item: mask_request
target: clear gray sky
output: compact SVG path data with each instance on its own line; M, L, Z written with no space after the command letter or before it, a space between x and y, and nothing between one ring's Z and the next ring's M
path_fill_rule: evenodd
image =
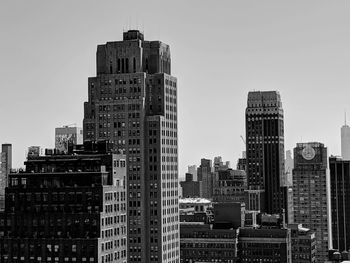
M199 1L100 1L78 0L71 1L1 0L0 5L0 143L13 143L15 168L23 165L26 147L33 145L54 147L54 128L66 124L76 123L81 126L83 115L83 103L87 98L87 78L95 75L95 54L97 44L122 39L123 29L136 28L143 29L146 40L160 40L170 45L172 57L172 74L178 78L180 176L184 173L188 164L198 164L202 157L210 158L219 155L235 164L245 146L239 136L245 134L244 116L248 90L280 90L285 114L285 131L286 149L292 149L298 141L319 141L325 143L331 154L340 154L340 127L344 122L344 110L350 111L350 1L263 1L257 0Z

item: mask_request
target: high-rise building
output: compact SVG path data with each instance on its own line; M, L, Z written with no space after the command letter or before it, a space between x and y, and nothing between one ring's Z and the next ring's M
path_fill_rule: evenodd
M69 145L75 145L82 144L83 142L83 132L82 128L73 126L67 126L66 124L66 126L55 128L55 148L59 150L64 152L68 152L68 149Z
M242 153L242 157L238 159L237 166L237 170L241 170L246 171L247 163L246 155L246 151L243 151Z
M248 199L247 210L256 210L270 214L281 214L284 209L288 219L290 214L289 208L292 204L288 204L288 196L289 192L286 186L286 180L284 170L284 118L280 94L276 91L256 91L249 92L245 117L246 117L246 149L247 165Z
M127 157L128 195L129 237L128 241L129 253L129 262L167 262L172 263L179 262L179 235L177 133L177 79L171 75L171 59L169 46L159 41L145 41L143 33L137 30L130 30L123 33L123 40L106 43L97 47L97 76L88 79L88 100L84 105L84 119L83 123L84 139L93 141L108 140L113 144L113 150L125 153Z
M212 163L212 161L208 159L201 159L201 165L197 168L198 181L201 181L201 188L200 193L203 195L200 197L211 199L213 195L214 175Z
M39 156L28 156L25 171L10 173L9 187L6 188L6 202L5 211L0 214L0 262L55 262L59 263L68 262L89 262L93 263L110 262L127 263L127 232L126 169L126 160L124 155L118 154L109 154L92 151L79 153Z
M329 159L330 173L330 190L331 210L332 232L332 242L333 248L338 250L341 252L345 250L349 250L350 246L350 208L349 204L350 196L350 160L343 160L342 158L338 157L331 156Z
M347 124L345 119L345 123L341 128L341 153L343 160L350 160L350 128Z
M216 172L220 170L226 170L230 168L230 163L229 161L223 162L222 157L220 156L216 156L218 157L214 157L214 172Z
M319 262L324 262L327 258L329 246L331 239L329 220L330 216L329 205L329 179L327 153L327 149L322 143L314 142L312 143L298 143L294 149L293 189L294 217L294 222L301 224L305 227L310 229L315 232L317 244L317 253L316 257Z
M188 173L193 175L193 181L197 181L198 180L197 173L197 166L195 165L189 165L188 168Z
M8 185L8 176L12 168L12 144L2 144L1 152L0 167L0 210L4 210L5 200L5 189Z
M291 186L292 184L292 171L294 167L294 161L292 157L292 153L291 150L287 150L286 152L285 165L285 172L286 176L287 184Z
M182 190L182 197L198 197L202 196L201 192L199 191L202 189L201 186L202 182L200 181L194 181L193 178L193 174L189 173L186 173L186 176L185 181L180 182L180 183Z

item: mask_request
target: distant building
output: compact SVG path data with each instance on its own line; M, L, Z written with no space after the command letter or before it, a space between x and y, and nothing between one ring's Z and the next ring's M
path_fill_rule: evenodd
M246 171L247 166L246 151L243 151L242 153L242 157L238 159L237 166L237 170L241 170Z
M0 211L4 209L5 201L5 189L8 185L8 176L12 168L12 144L2 144L1 152L0 158L1 156L0 163L1 161L0 168Z
M285 166L285 171L287 183L290 186L292 186L293 180L292 176L292 172L294 167L294 161L292 157L292 152L289 150L286 151Z
M213 195L213 194L214 174L212 165L212 161L208 159L201 159L201 165L199 166L197 170L198 180L202 182L201 187L201 197L211 199Z
M220 156L216 157L214 157L214 172L216 172L220 170L226 170L230 168L230 162L228 161L224 162L222 161L222 157Z
M59 151L68 152L68 149L69 145L73 145L82 144L83 142L83 129L79 127L64 126L55 129L55 148L59 150Z
M82 152L74 154L37 156L25 161L26 168L24 172L10 173L9 186L6 190L6 204L5 211L0 214L0 262L105 262L117 262L124 263L128 261L127 244L127 233L126 160L124 155L110 154L95 152Z
M193 181L193 174L189 173L186 173L186 177L185 181L180 182L180 184L182 188L182 197L198 197L202 196L201 189L202 191L202 186L201 188L202 182L200 181Z
M222 203L218 202L220 203L214 203L213 205L214 221L214 228L229 229L237 229L241 227L244 227L245 215L245 204L243 203L234 202L230 203L226 202L227 203Z
M289 224L288 226L291 230L292 257L292 263L316 263L316 256L317 252L316 247L316 240L315 233L309 229L304 227L300 224Z
M247 106L245 115L246 125L246 150L247 162L248 202L247 206L248 210L254 210L264 212L270 214L280 214L284 208L289 219L289 209L292 204L288 204L288 195L289 193L286 181L284 169L284 116L280 94L276 91L254 91L248 93Z
M198 180L197 171L197 166L195 165L192 165L188 166L188 173L193 175L193 181L197 181Z
M331 240L331 236L329 228L329 221L330 216L329 209L329 177L327 161L327 148L321 143L316 142L312 143L298 143L294 149L293 189L294 209L294 222L299 223L315 232L317 243L317 262L324 262L327 258L329 246Z
M332 247L340 251L348 250L350 247L350 208L349 204L350 196L350 160L343 160L342 158L338 157L331 156L329 159L330 173L330 190L331 210L332 232Z
M346 120L345 123L341 128L341 153L343 160L350 160L350 127L346 124Z
M246 176L245 171L239 170L225 169L227 170L218 170L216 173L216 177L214 182L213 191L213 202L241 202L245 203L246 201L247 180Z

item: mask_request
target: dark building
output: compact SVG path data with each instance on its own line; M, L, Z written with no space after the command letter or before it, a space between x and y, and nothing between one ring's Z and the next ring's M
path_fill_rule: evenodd
M123 33L123 41L108 42L98 46L96 57L97 76L88 79L88 100L84 105L84 119L83 123L84 141L110 140L115 151L120 151L126 154L128 170L127 174L129 184L127 188L129 219L128 225L129 233L128 243L129 251L129 262L179 262L179 233L177 135L177 79L171 75L171 62L169 46L159 41L146 41L143 34L137 30L130 30Z
M243 151L242 156L242 157L238 159L237 166L237 170L241 170L246 171L247 166L246 151Z
M213 228L230 229L237 229L241 227L244 227L245 213L245 204L236 202L229 203L225 202L227 203L214 203L213 205L214 219L213 217L214 221Z
M25 162L26 169L9 175L9 185L6 189L6 203L5 210L0 217L0 262L87 262L127 262L127 242L126 163L125 156L114 154L105 154L93 152L83 154L80 152L73 155L59 155L33 156Z
M212 161L208 159L201 159L201 165L198 167L197 172L198 179L201 183L201 189L200 191L201 195L200 197L211 199L213 195L214 174L214 169L212 165Z
M246 144L248 195L249 201L247 205L248 210L256 210L270 214L280 214L284 208L288 219L290 218L290 208L292 204L288 202L288 189L286 186L286 181L284 171L284 117L280 95L277 91L256 91L249 92L248 96L246 112Z
M237 259L237 229L215 229L209 224L205 224L196 222L198 223L181 223L180 227L181 243L181 263L207 262L212 262L235 263Z
M255 229L243 228L239 230L238 247L238 262L242 263L245 262L270 262L291 263L291 236L290 229Z
M8 173L9 175L11 168L12 170L12 145L10 144L2 144L0 159L1 157L0 162L1 163L0 168L0 211L4 209L5 199L5 188L7 187L8 183Z
M292 258L292 263L316 263L316 256L317 252L316 247L316 240L315 233L309 229L304 227L300 224L289 224L288 226L291 230L291 236Z
M182 188L182 197L199 197L201 196L201 192L202 186L201 188L202 182L200 181L193 181L193 174L189 173L186 173L186 177L185 181L180 182L180 184Z
M350 201L350 161L337 157L329 157L330 175L330 194L331 206L332 238L333 248L340 251L349 250L350 246Z
M312 143L298 143L294 150L293 188L294 216L294 222L302 225L305 227L310 229L315 232L317 244L317 253L316 257L318 262L324 262L327 258L329 246L331 242L331 237L329 227L329 220L330 216L329 211L329 179L327 159L327 149L322 143L314 142Z
M246 203L246 195L245 191L247 190L247 180L246 176L245 171L237 170L228 169L224 170L219 170L214 174L216 174L216 178L214 182L213 193L213 202L233 202Z

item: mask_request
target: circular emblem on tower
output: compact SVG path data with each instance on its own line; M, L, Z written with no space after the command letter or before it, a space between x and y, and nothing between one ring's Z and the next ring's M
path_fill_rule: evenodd
M312 160L315 156L315 154L316 154L314 149L310 145L306 145L302 151L302 155L304 159L308 160Z

